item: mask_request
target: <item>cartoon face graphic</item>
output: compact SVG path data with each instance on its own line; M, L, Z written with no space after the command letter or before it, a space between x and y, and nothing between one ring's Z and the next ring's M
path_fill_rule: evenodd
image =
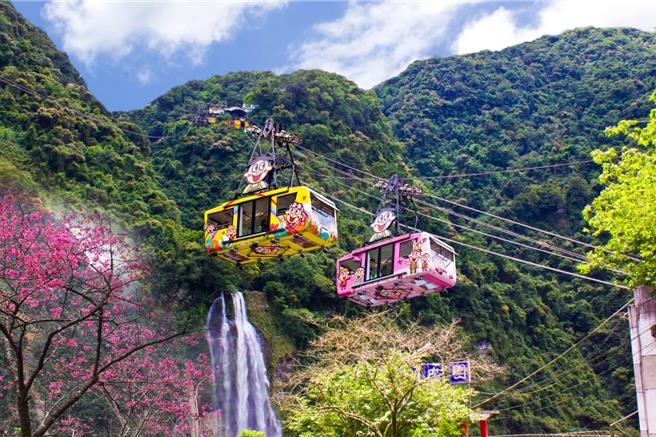
M400 299L405 295L407 294L407 291L400 288L390 288L386 289L383 289L376 292L380 297L387 299Z
M232 225L229 225L226 230L225 237L229 240L234 240L237 236L236 228Z
M381 233L388 229L389 227L396 218L395 212L390 209L382 209L376 217L374 221L371 225L371 227L375 233Z
M244 176L249 184L256 184L264 180L273 167L272 159L268 157L258 157L250 165Z
M364 269L363 267L359 267L355 272L354 279L355 279L355 283L358 284L362 283L364 280Z
M340 288L346 288L347 285L347 281L350 274L350 271L346 268L342 267L341 266L338 275L338 277Z
M280 252L281 248L277 246L259 246L254 249L255 254L256 253L262 255L275 255L279 252Z
M423 253L421 257L422 263L422 271L426 271L429 269L429 265L430 255L427 253Z
M295 233L299 229L305 226L308 219L308 215L303 205L299 203L295 202L290 205L285 213L284 217L286 224L286 228L289 233Z
M215 224L213 223L209 223L206 228L206 234L208 234L214 231L215 229Z

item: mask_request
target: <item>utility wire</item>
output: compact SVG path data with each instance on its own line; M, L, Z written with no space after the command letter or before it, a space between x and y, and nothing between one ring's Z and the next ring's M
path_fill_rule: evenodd
M584 242L549 231L532 226L510 219L475 208L428 193L425 193L426 196L479 213L485 215L519 226L539 232L561 239L595 249L601 249L609 253L613 253L612 251ZM332 162L336 164L377 180L382 180L384 179L366 171L353 167L328 157L305 147L299 144L297 147L325 160ZM642 260L628 255L623 255L636 262L640 262ZM421 180L425 178L418 178Z
M448 179L466 177L482 176L503 173L520 172L561 167L566 167L591 163L595 161L591 160L583 160L581 161L577 161L553 164L548 165L534 166L519 168L515 168L493 171L470 173L465 173L434 176L425 176L421 179L431 180L442 179Z
M465 247L501 257L517 262L563 274L573 276L578 278L600 283L614 287L629 290L631 289L625 286L606 281L583 275L548 266L497 252L466 243L443 236L439 236L440 239L450 243ZM372 216L374 215L373 213L336 197L328 195L317 190L314 190L333 200L341 203ZM402 225L402 227L417 232L423 232L419 229L406 225Z
M435 221L443 223L461 229L479 234L484 236L515 245L565 259L579 263L583 260L570 256L557 253L511 240L495 235L489 234L485 232L462 225L443 219L420 212L416 212L419 216ZM380 202L382 199L365 191L359 191L357 192L363 194L376 201ZM329 175L310 168L309 171L317 175L325 177L334 177L334 175ZM348 189L355 190L353 186L344 183L334 179L333 182ZM535 243L545 246L546 244L538 241L529 239ZM403 210L415 212L406 207L402 207Z
M478 407L495 399L528 380L539 373L543 370L557 361L578 346L612 319L622 312L633 302L634 298L631 298L629 301L593 329L587 334L560 354L544 365L540 367L522 379L494 395L476 404L472 408Z

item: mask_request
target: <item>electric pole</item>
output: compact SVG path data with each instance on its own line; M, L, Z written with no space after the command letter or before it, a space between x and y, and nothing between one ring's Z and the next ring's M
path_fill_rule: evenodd
M637 399L640 430L640 437L656 437L656 299L652 295L652 287L639 287L634 291L635 300L633 304L629 306L629 319Z

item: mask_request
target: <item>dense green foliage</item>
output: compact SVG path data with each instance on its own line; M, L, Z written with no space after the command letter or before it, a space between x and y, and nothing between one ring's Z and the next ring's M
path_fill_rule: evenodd
M420 380L411 365L419 366L421 362L413 361L406 355L386 351L381 353L381 363L367 363L343 364L338 368L314 374L306 394L290 415L287 426L297 435L307 437L319 435L329 437L368 435L399 437L403 436L424 437L447 437L459 435L460 423L467 421L471 410L467 407L471 394L467 389L451 385L443 380Z
M605 188L584 211L584 215L595 235L609 234L608 243L590 254L591 262L582 269L587 272L592 268L616 268L625 270L630 274L628 283L633 286L649 285L656 286L656 207L656 127L656 109L652 109L646 126L636 120L626 120L607 130L608 135L624 135L638 148L626 146L622 148L619 162L615 163L618 153L616 148L594 151L595 162L604 166L600 180ZM656 92L650 98L656 104ZM639 257L640 261L635 261L635 255Z
M649 108L648 96L656 86L656 35L628 29L607 30L582 29L512 47L501 51L414 62L403 74L376 87L396 136L406 144L405 157L422 177L494 171L560 162L589 160L591 151L608 143L603 128L624 118L644 118ZM561 276L556 277L467 250L461 250L460 273L468 277L446 297L448 310L438 307L434 298L418 310L462 317L463 324L481 343L490 343L495 357L511 366L517 375L527 374L592 327L628 299L627 295ZM598 168L592 162L570 167L431 180L435 194L588 242L591 236L585 234L581 211L600 188L597 182ZM583 354L593 366L581 365L580 369L593 370L601 376L590 381L614 381L597 391L596 382L567 390L586 375L568 370L579 366L581 357L573 356L547 374L559 382L536 397L519 395L515 401L532 402L527 407L507 410L503 419L512 429L566 430L580 427L595 428L610 415L620 418L622 414L605 399L623 399L623 413L632 412L630 355L623 324L618 324L606 344L618 352L609 357L614 366L608 366L600 350L591 345L584 347ZM498 244L469 232L457 234L466 241L542 263L550 257ZM574 264L552 258L550 265L575 272ZM576 246L534 233L533 237L576 250ZM499 408L515 408L518 402L507 402L511 395L494 404ZM527 233L525 229L514 227L516 232ZM541 419L560 417L559 421Z
M5 1L0 1L0 128L0 167L3 171L0 180L3 184L20 185L52 194L54 201L64 207L100 208L118 219L121 224L129 227L145 244L146 251L158 266L156 288L173 292L204 285L204 278L212 276L220 267L206 258L197 240L200 234L191 233L180 225L180 211L175 203L162 189L159 178L150 162L150 142L138 126L124 119L115 119L89 92L65 54L58 51L43 32L28 23Z
M238 269L204 256L201 244L202 211L233 197L253 142L244 134L222 125L199 128L190 125L199 103L258 104L252 119L259 124L270 115L301 135L305 147L384 177L393 172L421 177L486 171L587 159L592 150L605 145L604 128L622 119L644 117L648 110L648 95L656 86L656 36L632 30L582 30L545 38L501 51L415 62L405 73L367 92L340 76L317 71L304 71L278 76L271 73L238 73L179 85L143 109L125 114L110 114L90 95L79 75L43 33L26 22L5 0L0 2L0 77L27 89L29 93L0 82L0 181L51 193L69 206L101 207L135 232L157 264L158 291L186 303L189 317L201 321L215 292L233 287L262 291L268 300L262 320L271 338L284 334L301 348L317 333L306 321L308 315L322 316L335 311L349 315L363 311L334 297L334 257L360 244L369 218L340 205L340 248L302 258ZM460 284L448 293L415 300L395 306L400 319L417 318L428 324L458 318L479 349L509 367L509 377L486 389L494 392L546 362L624 303L626 296L613 290L527 268L470 250L459 251ZM559 366L551 368L539 377L548 386L539 392L512 393L487 407L512 408L492 422L502 429L544 431L600 427L635 409L625 325L620 322L609 324ZM597 166L586 164L573 167L425 182L436 194L585 240L580 211L598 192ZM302 181L369 210L376 206L359 192L369 190L365 185L343 186L325 161L299 152ZM544 255L517 252L468 233L422 223L432 231L542 262Z

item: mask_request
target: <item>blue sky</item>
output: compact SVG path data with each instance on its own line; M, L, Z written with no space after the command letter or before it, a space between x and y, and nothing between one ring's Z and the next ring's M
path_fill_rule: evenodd
M47 32L59 48L67 52L96 97L110 110L138 109L173 87L193 79L204 79L216 74L247 70L267 70L282 73L304 68L319 68L344 75L364 88L369 88L401 72L412 61L429 57L469 53L485 49L497 50L511 45L581 26L615 27L621 26L653 31L656 27L656 7L653 0L552 0L499 2L486 0L313 1L273 0L203 0L193 1L171 0L49 0L45 1L14 1L15 7L32 22Z

